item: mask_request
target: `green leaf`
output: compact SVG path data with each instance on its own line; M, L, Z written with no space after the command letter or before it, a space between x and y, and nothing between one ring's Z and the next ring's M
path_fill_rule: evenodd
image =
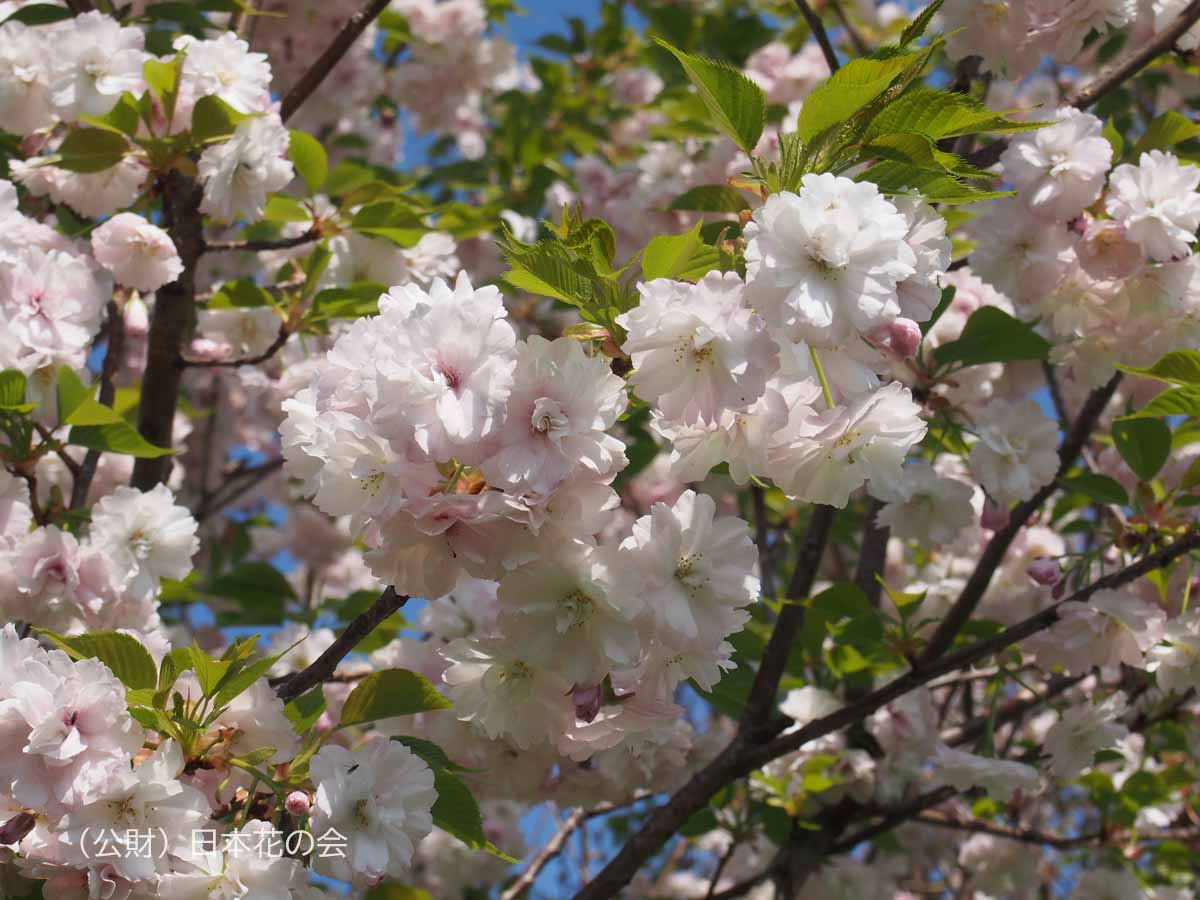
M11 411L25 406L26 378L24 374L18 370L8 369L0 372L0 409Z
M868 141L892 132L918 132L937 140L971 134L988 133L1010 133L1036 130L1048 123L1012 120L966 94L921 85L912 87L878 113L865 130L864 139Z
M707 109L720 129L731 138L748 154L752 153L761 135L765 122L766 98L761 88L741 72L724 62L691 55L680 50L660 39L655 38L656 43L674 55L697 90Z
M354 216L350 226L353 230L370 236L381 237L405 248L414 246L428 230L420 217L408 205L401 202L387 201L363 206Z
M1133 472L1144 482L1152 480L1168 459L1171 449L1171 431L1163 421L1151 418L1121 418L1113 423L1112 432L1113 442L1121 456Z
M131 636L117 632L97 632L69 637L44 629L33 629L40 635L48 639L74 659L96 658L103 662L126 687L132 689L154 689L157 684L158 672L153 659L143 645Z
M32 4L21 7L4 19L0 25L10 22L18 22L30 26L34 26L57 23L73 17L71 10L63 6L51 4Z
M85 114L79 116L80 121L102 129L132 137L137 133L140 115L136 99L128 92L124 92L111 110L103 116L90 116Z
M223 283L206 303L207 309L254 308L272 305L272 295L249 277Z
M1166 150L1184 141L1200 136L1200 125L1173 110L1169 110L1153 120L1132 150L1132 159L1137 160L1143 153L1153 150Z
M813 90L805 100L799 115L798 130L801 139L807 143L828 129L851 118L854 114L880 96L912 65L925 57L925 52L918 51L879 58L866 57L850 61Z
M681 210L730 213L751 209L742 192L732 187L724 185L703 185L692 188L672 201L668 208L670 210Z
M467 771L451 760L442 748L435 743L426 739L410 736L393 736L391 740L401 743L422 759L434 770Z
M298 733L304 734L311 730L325 709L326 704L322 687L318 686L285 705L284 714L294 725Z
M377 282L360 282L349 286L325 289L317 293L314 299L310 318L317 320L331 318L356 319L378 314L380 296L387 292L387 287Z
M258 624L282 624L287 601L296 599L295 590L285 576L274 566L267 562L251 561L242 563L230 572L211 578L204 587L204 592L219 597L230 598L236 601L236 607L231 613L219 613L219 618L223 623Z
M93 173L108 169L120 162L130 148L125 136L102 128L82 128L72 131L58 148L56 165L64 169L80 173Z
M389 669L370 674L358 684L347 699L343 708L340 726L345 727L386 718L448 708L452 705L426 678L411 671L400 669Z
M1192 350L1172 350L1163 356L1149 368L1141 368L1119 365L1116 367L1126 373L1183 385L1192 384L1200 384L1200 351Z
M1040 360L1046 358L1051 345L1033 330L1029 324L1018 320L996 307L986 306L977 310L972 314L958 339L934 349L934 358L939 367L957 363L967 366L1016 360Z
M1127 493L1120 483L1110 477L1089 472L1085 472L1064 480L1063 485L1066 489L1084 494L1091 500L1104 504L1123 506L1129 504L1129 498Z
M434 825L458 839L472 849L484 850L511 863L516 861L500 851L488 840L483 830L482 814L477 803L464 782L455 775L444 769L434 771L437 798L432 807L432 816Z
M136 429L124 419L110 424L73 426L68 435L67 443L88 448L128 455L138 458L155 458L172 454L176 451L169 448L158 447L146 441Z
M1121 159L1125 148L1125 141L1123 136L1116 126L1111 117L1107 120L1101 135L1108 141L1112 150L1112 160L1115 163Z
M104 405L93 399L94 386L85 386L74 371L66 366L61 366L57 373L57 392L59 421L63 425L95 426L124 422L122 416L111 408Z
M191 135L196 142L205 143L226 139L233 134L239 123L252 117L248 114L242 113L215 95L200 97L193 110L191 125Z
M643 280L649 281L658 278L668 278L695 281L700 279L708 272L720 267L721 254L715 247L705 244L701 236L701 223L697 222L690 231L677 235L661 235L651 239L645 248L642 257Z
M1154 397L1146 406L1125 418L1129 419L1142 417L1151 418L1180 415L1189 416L1200 416L1200 385L1187 384L1182 386L1163 391Z
M185 52L179 52L166 63L156 58L147 59L143 66L143 77L151 91L160 101L167 122L173 121L178 97L180 78L185 57Z
M928 202L946 205L971 203L1010 196L1013 192L983 190L975 187L952 174L941 173L890 159L873 164L859 176L859 180L873 182L885 194L906 194L920 197Z
M917 16L906 26L901 35L900 46L906 46L924 35L935 15L942 5L943 0L934 0Z
M264 210L263 221L275 223L300 222L308 222L312 220L312 215L298 200L284 195L276 194L269 197Z
M289 156L297 172L304 181L309 193L316 193L325 183L328 173L328 157L321 143L305 132L292 129L289 132Z
M422 889L410 886L391 883L378 885L370 890L366 895L366 900L434 900L431 894Z
M923 338L931 330L948 308L954 297L956 292L956 287L953 285L948 285L942 290L940 300L928 319L920 323L920 328Z

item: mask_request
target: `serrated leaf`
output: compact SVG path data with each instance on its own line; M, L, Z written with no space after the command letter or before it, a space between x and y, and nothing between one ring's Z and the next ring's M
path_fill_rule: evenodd
M119 421L100 425L81 425L72 427L68 434L67 443L78 446L132 456L136 458L155 458L172 454L176 451L169 448L158 447L146 441L134 427L123 419Z
M1011 133L1036 130L1048 123L1011 120L1002 113L987 108L984 104L968 95L922 85L912 87L876 115L866 130L864 139L870 141L883 134L908 131L921 133L937 140L971 134L988 133Z
M123 135L109 130L98 128L81 128L70 132L58 149L56 165L60 168L79 173L93 173L108 169L120 162L129 149L129 143Z
M18 370L7 369L0 372L0 409L10 409L24 405L26 388L26 376Z
M701 236L701 223L697 222L690 231L677 235L659 235L648 242L643 252L641 265L644 281L667 278L691 281L699 280L708 272L720 267L721 254L715 247L705 244Z
M350 226L352 230L371 236L384 238L404 248L413 247L428 230L421 219L410 207L401 202L385 201L364 206L354 215Z
M972 314L958 339L942 345L934 350L934 360L940 367L956 363L968 366L1019 360L1039 360L1047 358L1051 345L1033 330L1029 324L1016 319L997 307L984 306Z
M1180 415L1189 416L1200 416L1200 385L1189 384L1163 391L1154 397L1146 406L1125 418L1129 419L1142 417L1151 418Z
M137 101L129 92L124 92L110 111L103 116L91 116L84 114L79 116L80 121L95 127L132 137L137 133L140 117Z
M899 46L906 46L924 35L931 21L942 5L943 0L934 0L906 26L901 35Z
M911 66L925 56L924 52L918 51L893 55L886 58L861 58L850 61L813 90L805 100L800 112L797 129L801 139L807 143L828 129L851 118L854 114L881 95Z
M1113 442L1122 458L1143 483L1152 480L1166 462L1171 452L1171 431L1164 422L1153 418L1124 418L1114 421L1112 429Z
M1162 381L1183 385L1192 384L1200 384L1200 351L1192 350L1171 350L1148 368L1140 368L1118 365L1118 369L1129 374L1152 378Z
M751 209L743 194L735 188L725 185L701 185L690 189L671 202L667 209L706 212L731 213Z
M126 687L135 690L156 688L158 671L150 654L134 637L118 632L97 632L73 636L65 636L46 629L33 629L40 635L48 639L74 659L96 658L103 662Z
M372 673L361 680L347 699L343 708L340 725L344 727L392 717L449 708L452 704L426 679L417 673L402 669L390 669Z
M328 158L325 150L319 141L303 131L290 129L289 156L297 172L304 181L309 193L317 193L325 183L328 173Z
M656 43L675 56L699 94L710 114L720 129L731 138L747 153L752 153L761 135L765 122L766 98L761 88L741 72L724 62L691 55L676 48L661 39L655 38Z

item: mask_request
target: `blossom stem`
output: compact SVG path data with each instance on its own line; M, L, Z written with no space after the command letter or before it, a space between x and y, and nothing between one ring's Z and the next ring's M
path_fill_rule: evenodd
M835 405L833 400L831 391L818 354L815 348L810 345L809 350L810 356L821 386L825 403L829 409L833 409Z

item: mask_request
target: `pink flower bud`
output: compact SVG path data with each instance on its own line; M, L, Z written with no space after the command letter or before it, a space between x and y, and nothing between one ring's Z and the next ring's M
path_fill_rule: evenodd
M1036 583L1043 586L1054 585L1061 577L1061 568L1057 560L1046 557L1037 557L1030 562L1026 570L1030 578Z
M297 790L290 793L285 800L285 807L290 814L298 817L307 815L311 807L311 802L309 796L303 791Z
M589 686L582 686L576 685L573 690L573 696L576 717L582 721L587 722L593 721L599 711L603 697L603 691L601 685Z
M900 359L911 357L916 351L922 337L919 326L914 320L899 318L892 322L874 330L867 337L877 350Z
M1005 527L1009 520L1009 512L1007 508L998 504L990 498L985 498L981 518L981 527L993 531L997 531Z
M18 843L33 830L36 823L36 818L28 812L21 812L0 825L0 844L8 845Z

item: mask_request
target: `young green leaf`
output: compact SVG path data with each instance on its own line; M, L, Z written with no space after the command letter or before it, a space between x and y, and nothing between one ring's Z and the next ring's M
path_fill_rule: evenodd
M996 362L1046 359L1051 345L1033 330L1029 324L1016 319L997 307L982 307L972 314L958 339L938 347L934 352L934 358L939 367L957 363L967 367Z
M1171 452L1171 432L1168 426L1160 420L1151 418L1124 418L1114 421L1112 429L1113 442L1122 458L1142 482L1151 481L1166 462Z
M48 639L74 659L96 658L106 665L128 689L154 689L157 683L158 672L153 659L143 645L133 637L119 632L96 632L68 637L49 630L35 629L38 634Z
M411 671L400 669L389 669L370 674L358 684L347 699L343 708L340 725L345 727L386 718L448 708L452 705L426 678Z
M748 154L752 153L761 135L765 122L766 100L763 90L745 75L725 62L703 58L686 53L657 38L655 42L674 55L697 90L710 114L720 129Z
M304 181L309 193L317 193L325 183L328 173L328 158L325 150L319 141L303 131L292 129L289 133L289 156L297 172Z

